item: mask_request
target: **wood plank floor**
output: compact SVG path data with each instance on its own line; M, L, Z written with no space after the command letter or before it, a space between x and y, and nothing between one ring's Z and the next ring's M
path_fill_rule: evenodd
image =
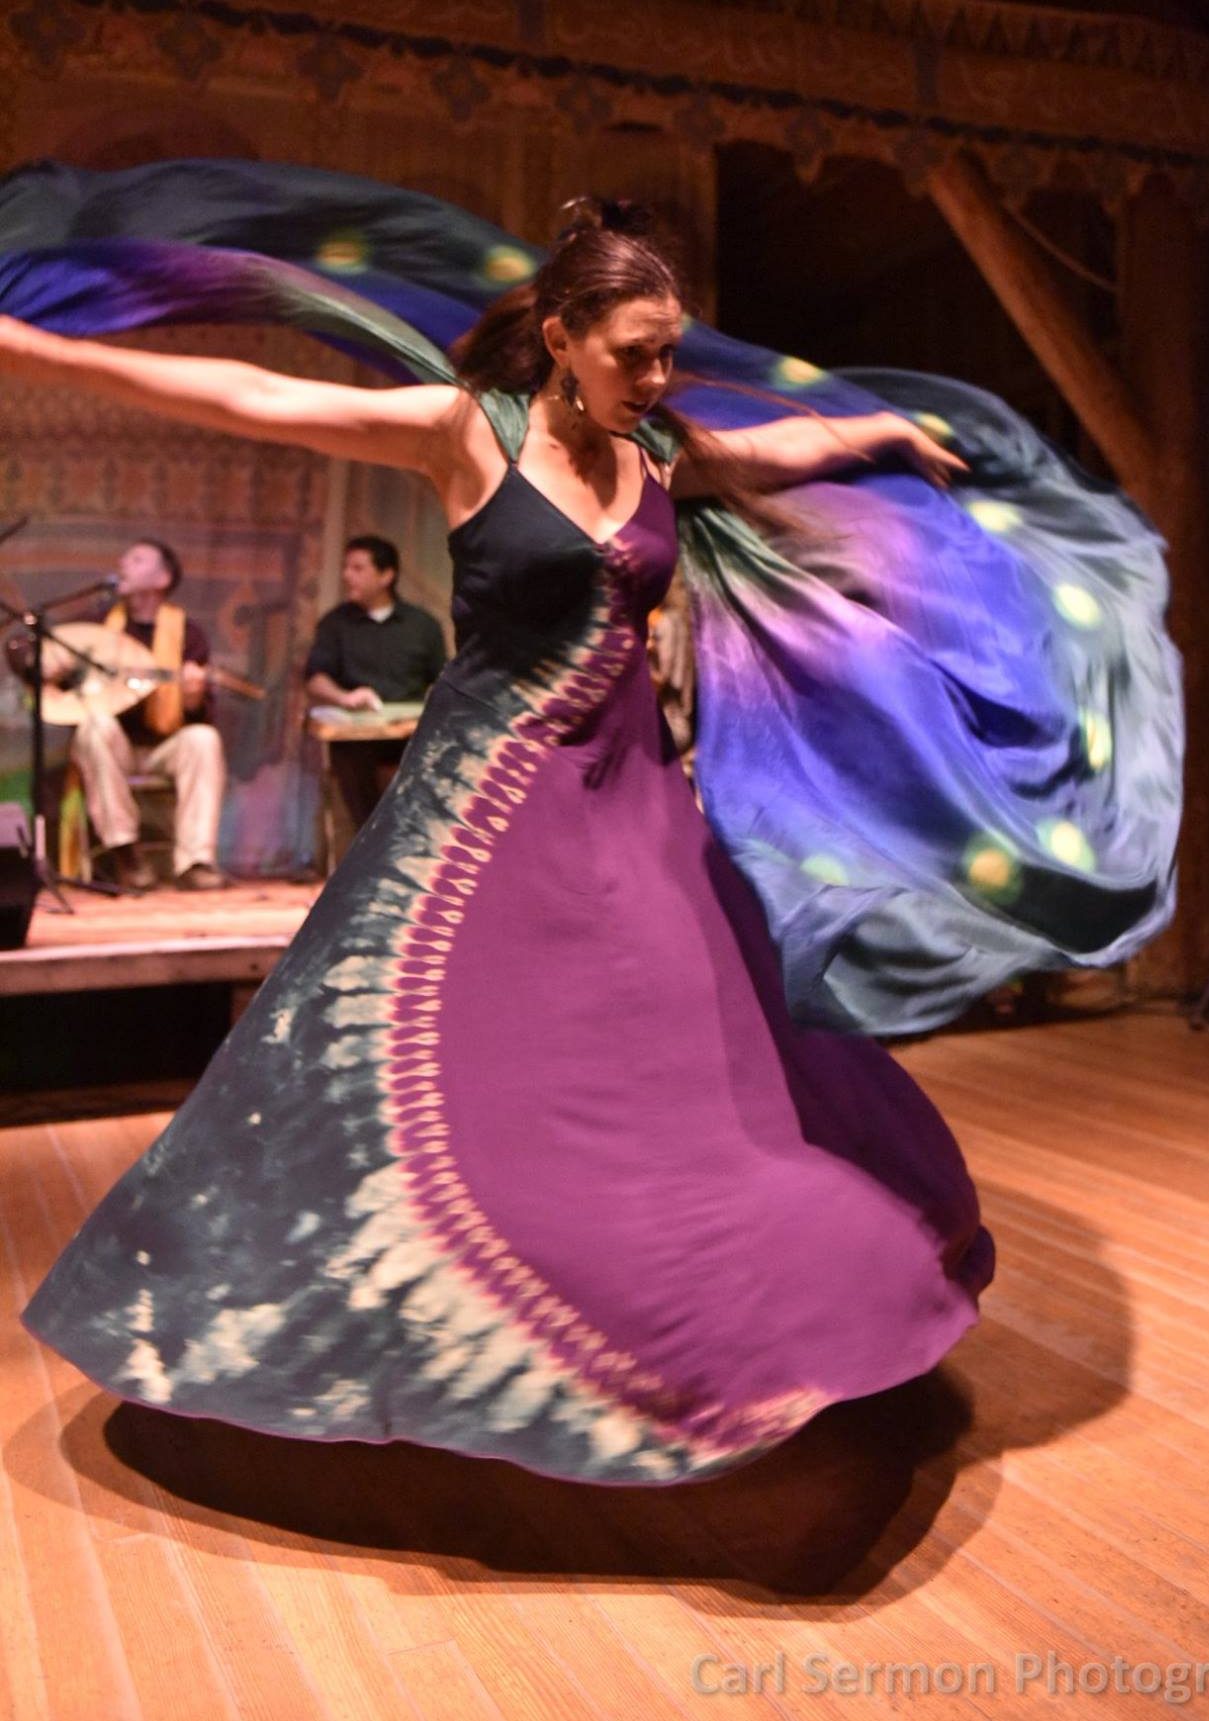
M1005 1718L1042 1712L1056 1694L1094 1718L1209 1711L1209 1039L1160 1010L1055 1026L934 1038L900 1053L958 1130L979 1183L1002 1260L981 1324L928 1380L828 1412L767 1460L720 1481L646 1493L574 1487L416 1447L309 1447L119 1406L26 1336L14 1316L73 1228L165 1122L161 1114L77 1120L0 1130L4 1321L0 1339L0 1660L15 1721L332 1721L610 1718L851 1717L887 1708L913 1716Z
M225 891L185 893L165 884L147 894L112 897L88 894L68 884L63 888L74 912L66 915L46 892L39 895L25 947L50 950L97 944L162 943L166 938L227 939L242 934L268 936L279 932L290 937L319 894L323 881L234 880Z

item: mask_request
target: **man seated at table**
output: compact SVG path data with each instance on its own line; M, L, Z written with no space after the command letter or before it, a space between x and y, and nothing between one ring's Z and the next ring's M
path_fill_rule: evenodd
M399 555L396 546L385 538L369 534L351 538L345 546L341 578L347 600L321 617L305 667L307 693L316 704L333 705L352 712L377 710L383 703L421 700L446 663L446 649L441 626L429 612L398 598ZM401 740L351 740L330 742L331 767L354 826L359 828L371 814L407 743Z

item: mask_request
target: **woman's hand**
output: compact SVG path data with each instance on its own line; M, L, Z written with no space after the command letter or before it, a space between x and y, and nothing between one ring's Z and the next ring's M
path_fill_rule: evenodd
M911 420L887 409L873 413L843 417L829 417L809 411L745 429L710 432L706 438L711 459L720 459L730 466L739 482L754 489L770 491L827 477L854 467L874 465L887 458L899 458L931 482L943 488L969 467ZM676 500L711 494L712 475L707 465L683 454L673 469L671 492Z
M941 488L947 488L954 478L969 473L968 464L913 421L898 414L888 412L878 416L884 423L884 438L876 452L878 457L894 456L901 460L929 482Z

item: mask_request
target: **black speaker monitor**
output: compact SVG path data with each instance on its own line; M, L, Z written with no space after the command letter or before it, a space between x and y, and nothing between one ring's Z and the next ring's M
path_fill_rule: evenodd
M24 944L38 887L35 871L28 823L24 808L18 803L0 803L0 949L16 949Z

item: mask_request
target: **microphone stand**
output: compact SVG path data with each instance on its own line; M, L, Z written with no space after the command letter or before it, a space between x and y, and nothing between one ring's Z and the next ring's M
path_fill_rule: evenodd
M48 858L44 804L45 774L45 746L43 708L43 653L45 641L50 639L83 663L111 677L116 672L57 637L47 625L46 612L57 607L73 604L98 592L114 590L112 580L105 579L21 612L0 599L0 613L23 624L33 639L33 654L30 668L32 701L31 762L31 799L33 815L33 868L39 890L46 890L60 906L60 912L74 913L75 909L63 893L62 883L110 897L123 894L119 886L100 880L65 880Z

